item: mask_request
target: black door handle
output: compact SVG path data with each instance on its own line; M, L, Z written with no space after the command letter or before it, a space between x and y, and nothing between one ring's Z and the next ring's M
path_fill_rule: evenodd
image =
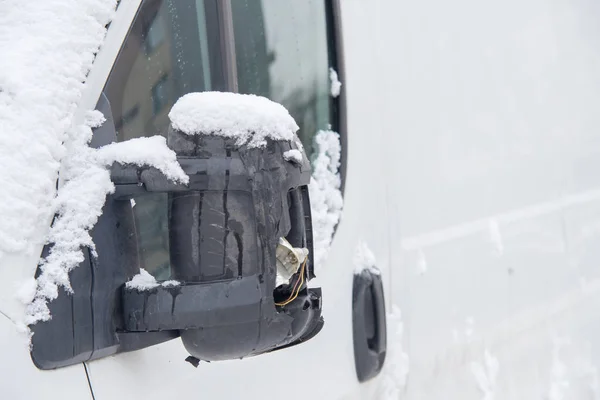
M353 289L353 335L355 358L355 363L358 380L364 382L376 376L381 370L384 364L387 346L386 323L384 292L381 275L367 269L354 276Z

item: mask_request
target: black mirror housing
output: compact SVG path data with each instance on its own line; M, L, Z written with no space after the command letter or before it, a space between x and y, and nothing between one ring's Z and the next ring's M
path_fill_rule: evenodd
M179 163L190 179L187 185L171 183L156 169L114 165L111 174L116 190L107 199L102 215L92 233L99 257L89 257L70 274L74 295L61 292L58 299L49 305L53 319L34 325L32 359L40 369L50 369L146 347L179 337L193 358L211 361L248 357L297 344L314 337L323 326L320 289L309 289L306 282L314 276L311 220L308 187L311 170L305 154L301 162L285 160L284 152L298 148L295 142L268 140L264 148L237 145L234 139L211 135L191 136L170 128L166 142L177 155ZM166 193L168 197L170 260L172 277L179 285L141 290L126 287L125 283L139 272L139 247L130 200L151 193ZM308 248L309 252L305 275L295 294L294 300L281 306L277 299L296 288L275 286L276 272L275 249L282 236L296 247ZM107 117L107 122L95 132L92 144L99 147L114 141L116 137L112 120ZM107 116L111 113L108 101L103 95L97 107Z

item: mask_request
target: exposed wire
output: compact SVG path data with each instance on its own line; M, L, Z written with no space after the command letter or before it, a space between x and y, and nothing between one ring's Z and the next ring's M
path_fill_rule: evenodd
M280 306L284 306L290 303L295 300L298 296L304 282L304 273L306 264L308 257L307 257L301 266L300 275L299 279L296 282L292 291L292 293L288 299L284 301L279 303L275 303L275 305Z

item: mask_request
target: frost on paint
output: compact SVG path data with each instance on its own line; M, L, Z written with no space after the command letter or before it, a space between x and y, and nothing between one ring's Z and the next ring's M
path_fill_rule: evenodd
M52 215L52 200L55 196L57 175L61 159L65 153L64 143L67 131L71 128L74 111L83 91L85 81L95 55L103 41L107 25L114 12L117 0L1 0L0 5L0 79L0 179L2 186L0 200L0 256L13 253L32 252L42 244L41 239L33 241L41 226L47 226Z
M329 73L331 85L330 89L330 93L332 97L337 97L340 95L342 83L339 80L338 74L336 70L332 68L330 68L330 75Z
M401 394L406 385L409 371L409 358L403 347L403 323L400 309L394 305L391 312L387 314L387 324L388 330L387 335L388 339L387 341L388 345L386 359L381 375L381 381L378 394L378 400L398 400L402 398Z
M379 276L380 272L376 265L376 259L374 255L366 243L362 241L360 241L356 249L354 257L354 273L359 276L364 270L369 271Z
M339 134L329 130L323 130L316 133L315 142L316 156L312 163L312 178L309 186L313 229L314 253L315 266L319 268L326 260L336 226L339 222L343 206L343 200L341 190L341 178L339 174L341 147Z
M66 154L61 163L61 183L53 209L57 216L52 225L47 241L52 244L49 254L40 264L41 273L37 280L36 292L33 301L28 305L25 323L29 325L52 318L47 304L58 297L58 288L62 287L68 292L72 292L69 280L69 272L84 260L83 248L90 248L95 257L95 248L90 232L101 214L107 194L113 193L115 188L110 178L110 166L115 162L124 164L145 165L155 167L173 181L187 183L188 178L177 162L175 153L167 147L165 138L160 136L135 139L123 142L110 144L99 149L90 148L88 144L92 137L92 127L97 127L105 120L99 111L91 111L87 116L85 124L70 132L65 143Z
M291 141L295 140L295 134L299 127L286 109L282 105L260 96L221 92L203 92L187 94L179 99L168 114L174 128L188 135L204 134L221 136L229 138L237 138L237 145L246 144L250 147L262 147L266 145L266 139Z
M490 353L491 352L486 348L483 358L483 362L471 362L471 371L475 378L478 386L482 394L482 400L495 400L494 391L496 386L496 382L499 370L499 363L496 357Z
M567 339L555 337L553 341L552 359L551 370L550 369L551 381L547 399L552 400L563 400L567 399L566 393L570 385L570 383L567 374L567 368L561 358L561 351L565 344L569 344Z
M171 280L160 283L149 273L144 269L140 267L140 272L136 275L129 281L125 283L127 289L134 289L140 291L144 291L153 289L157 287L162 286L168 288L179 286L181 283L175 280Z

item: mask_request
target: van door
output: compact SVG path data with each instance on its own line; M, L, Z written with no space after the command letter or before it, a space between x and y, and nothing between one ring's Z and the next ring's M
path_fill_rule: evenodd
M383 276L389 273L387 215L385 182L382 176L381 133L361 117L360 93L352 91L352 81L345 81L337 42L333 2L318 0L291 2L268 0L252 2L204 0L143 0L102 92L110 104L118 140L165 133L169 123L167 115L174 102L185 93L201 91L235 91L266 96L286 106L300 127L299 134L308 152L317 155L322 149L315 144L314 137L320 131L337 131L339 135L340 172L345 204L340 222L330 226L335 235L326 259L317 267L315 285L323 287L324 329L314 338L299 346L244 360L200 364L197 369L184 361L188 355L178 339L135 351L86 363L95 399L140 398L150 399L176 395L196 395L216 399L275 397L283 392L289 400L312 395L321 398L350 398L363 390L372 393L376 390L377 378L372 379L361 388L356 373L353 336L353 296L355 253L360 243L366 244L374 254ZM161 280L170 278L164 195L150 195L134 206L134 215L141 243L141 256L146 270ZM337 72L344 85L340 96L331 96L331 68ZM345 100L355 114L346 121ZM384 307L380 299L372 309Z

